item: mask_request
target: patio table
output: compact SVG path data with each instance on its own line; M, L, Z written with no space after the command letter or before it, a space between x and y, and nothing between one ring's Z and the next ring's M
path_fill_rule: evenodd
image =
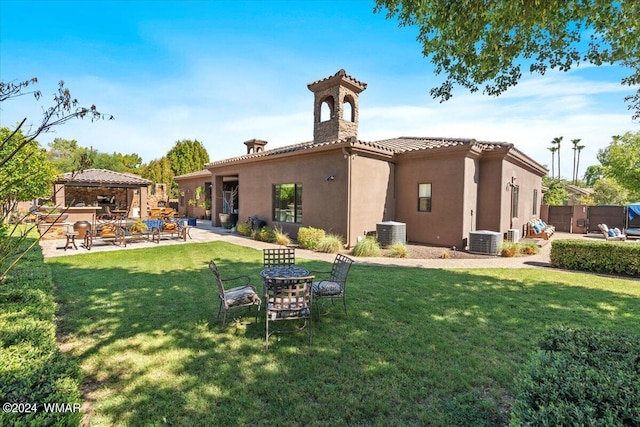
M309 275L309 271L303 268L296 266L292 266L280 265L266 268L261 271L261 276L265 279L281 278L304 277Z

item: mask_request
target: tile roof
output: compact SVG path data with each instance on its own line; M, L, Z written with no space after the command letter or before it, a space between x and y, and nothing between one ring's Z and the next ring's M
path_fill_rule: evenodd
M98 184L111 185L146 186L152 184L152 181L142 178L137 175L128 173L121 173L103 169L86 169L86 170L73 174L72 172L64 173L62 177L58 180L59 183L72 184Z
M202 170L185 174L173 177L175 178L173 179L184 179L200 177L211 177L211 173L208 169L204 169Z
M391 150L398 154L411 151L426 150L473 144L480 146L482 150L489 150L497 148L502 148L511 147L512 144L501 142L496 142L478 141L471 138L417 137L409 137L403 136L401 137L377 141L373 143Z
M474 139L454 138L438 138L408 137L405 136L397 138L368 142L350 138L320 143L315 143L311 141L300 143L243 155L216 161L204 166L214 166L233 163L243 160L262 158L311 149L317 147L324 147L349 142L355 146L368 147L388 152L391 154L399 154L412 151L440 149L456 146L467 145L478 145L482 151L503 148L512 148L513 144L502 142L496 142L478 141Z

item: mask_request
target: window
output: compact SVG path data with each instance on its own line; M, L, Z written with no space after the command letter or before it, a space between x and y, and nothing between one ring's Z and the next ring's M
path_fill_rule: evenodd
M515 185L511 185L511 217L513 218L517 218L518 216L519 193L519 186Z
M537 215L538 195L538 190L534 188L533 193L533 215Z
M293 223L302 223L302 184L277 184L273 186L273 221Z
M431 212L432 207L432 203L431 184L429 183L425 183L421 184L418 184L418 212Z

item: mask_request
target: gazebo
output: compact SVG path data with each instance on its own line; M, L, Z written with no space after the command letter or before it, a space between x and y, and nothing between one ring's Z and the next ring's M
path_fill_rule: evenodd
M147 216L147 204L148 188L153 182L134 174L116 172L104 169L88 169L80 172L63 174L54 184L54 202L57 207L63 207L70 216L74 214L100 213L108 208L112 210L121 210L125 217L142 218ZM74 218L78 220L82 218Z

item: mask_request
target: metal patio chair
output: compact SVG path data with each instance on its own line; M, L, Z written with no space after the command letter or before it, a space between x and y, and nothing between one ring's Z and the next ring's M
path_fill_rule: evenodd
M306 331L309 337L309 344L312 345L312 294L311 287L314 276L306 276L304 277L278 278L265 279L265 286L266 333L266 348L268 351L269 345L269 337L277 332L281 333L302 331ZM302 322L302 325L295 328L275 330L270 329L270 324L279 321L293 321Z
M295 265L295 248L280 248L276 249L263 249L263 263L264 267L271 267L281 265L288 265L292 266Z
M345 312L347 316L346 297L346 286L349 270L354 261L350 258L341 254L337 254L330 272L310 272L316 274L329 274L329 278L313 282L312 286L313 290L313 296L315 300L326 299L330 299L333 304L336 299L342 299ZM320 316L318 305L318 316Z
M228 312L237 308L246 307L250 310L252 306L257 306L256 315L256 323L260 308L261 300L255 288L250 285L250 278L247 276L241 276L227 279L223 279L214 261L212 259L209 263L209 268L213 274L218 289L218 293L220 300L220 304L217 317L219 321L220 314L223 313L222 329L225 326ZM243 285L235 287L225 290L224 283L240 279L246 280Z

